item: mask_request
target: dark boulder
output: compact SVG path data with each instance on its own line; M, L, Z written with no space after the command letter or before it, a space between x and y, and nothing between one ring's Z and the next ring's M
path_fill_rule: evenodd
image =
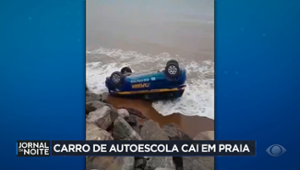
M119 140L142 140L141 136L134 130L133 129L123 118L119 116L114 122L113 125L113 135L114 139Z
M178 138L178 140L192 140L192 138L191 138L179 128L176 124L172 123L164 126L163 125L163 130L166 132L170 139L171 138Z

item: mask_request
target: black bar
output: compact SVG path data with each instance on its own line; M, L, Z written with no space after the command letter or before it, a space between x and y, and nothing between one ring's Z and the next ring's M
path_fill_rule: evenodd
M52 156L255 156L256 152L256 141L52 141ZM138 148L138 144L139 145L144 145L144 152L133 151L127 150L129 151L113 152L109 152L113 145L115 146L117 145L121 148L125 149L125 146L128 145L132 147L132 149ZM148 146L160 145L159 149L167 148L160 152L147 152L145 148L148 143ZM104 150L98 151L93 150L93 146L99 146ZM195 152L185 151L193 146L196 150ZM178 151L172 151L172 148L176 146ZM239 151L233 151L234 146ZM81 148L81 150L76 150L76 147ZM69 150L74 146L75 150ZM204 152L205 147L207 152ZM211 146L209 150L208 145ZM220 149L224 146L223 150ZM131 146L133 145L137 146L137 147ZM155 146L154 149L158 149ZM105 148L101 146L105 146Z

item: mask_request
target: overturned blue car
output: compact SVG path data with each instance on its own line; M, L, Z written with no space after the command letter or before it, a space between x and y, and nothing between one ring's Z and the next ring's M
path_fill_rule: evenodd
M110 77L107 77L105 83L108 90L110 94L115 96L132 97L136 97L141 98L148 100L155 100L175 98L181 97L183 94L186 86L185 81L186 83L186 70L180 67L178 62L175 60L169 60L166 64L165 68L159 71L155 71L146 73L133 73L129 67L125 67L118 71L113 72Z

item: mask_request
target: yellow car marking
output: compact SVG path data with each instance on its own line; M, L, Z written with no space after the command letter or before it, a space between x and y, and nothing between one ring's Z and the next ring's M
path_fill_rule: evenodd
M149 93L155 93L159 92L158 93L162 92L166 92L177 91L181 90L184 88L178 89L180 88L175 88L171 89L160 89L148 90L132 91L128 92L130 91L117 92L117 94L134 94Z
M132 88L145 88L149 87L150 83L141 83L139 84L134 84L133 83Z

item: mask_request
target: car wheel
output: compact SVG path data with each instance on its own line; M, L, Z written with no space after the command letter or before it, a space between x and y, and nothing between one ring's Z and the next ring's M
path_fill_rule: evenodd
M180 71L181 71L177 61L173 60L175 61L171 61L171 59L167 64L165 70L165 74L170 78L175 78L179 76L180 75Z
M121 73L124 75L131 75L132 74L132 70L128 67L124 67L121 69Z
M113 72L110 77L111 82L115 85L118 86L122 84L124 77L124 76L121 72L115 71L117 72Z

